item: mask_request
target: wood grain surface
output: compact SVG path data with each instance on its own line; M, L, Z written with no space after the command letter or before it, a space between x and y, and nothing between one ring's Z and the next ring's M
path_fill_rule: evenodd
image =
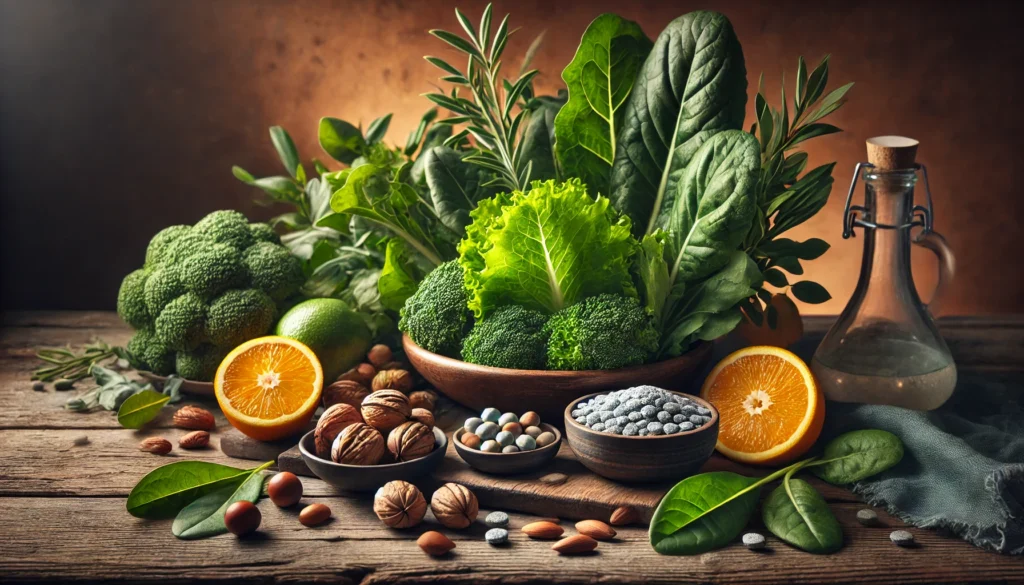
M847 546L832 556L814 556L795 550L768 536L768 551L754 554L737 544L694 557L661 557L649 547L644 527L622 528L614 542L602 543L592 556L560 557L550 550L550 543L527 540L518 529L535 517L511 513L511 544L497 549L484 543L481 520L464 532L442 529L429 513L424 525L405 531L386 530L373 514L368 496L354 497L339 493L319 480L304 478L304 503L323 502L333 508L334 520L318 528L305 528L297 522L297 509L280 510L267 501L259 503L264 519L258 536L246 539L223 536L201 541L179 541L170 534L170 522L133 519L124 509L125 497L138 479L158 465L183 458L208 460L245 467L253 463L227 457L216 446L229 428L219 416L212 448L162 458L136 450L140 438L158 435L174 440L184 431L169 428L169 416L143 431L122 430L110 413L73 414L60 408L68 393L32 392L28 379L33 345L79 343L97 335L119 344L129 335L111 314L83 313L5 314L0 337L0 507L0 581L7 583L41 582L300 583L541 583L1024 583L1024 559L992 554L929 530L912 529L920 546L908 550L891 545L887 533L903 524L879 510L885 526L865 529L854 521L855 512L863 507L850 492L832 486L821 489L843 526ZM976 358L979 369L1001 374L1024 362L996 363L982 356L987 326L1003 348L990 348L989 354L1019 350L1024 320L1016 317L943 324L943 332L960 332L967 341L951 338L955 354L964 349L962 366ZM419 534L428 529L442 530L458 544L452 555L437 559L425 556L414 543ZM86 434L89 444L75 447L73 440ZM565 484L567 500L580 492ZM570 522L561 522L569 535L575 532ZM480 517L494 508L484 505Z

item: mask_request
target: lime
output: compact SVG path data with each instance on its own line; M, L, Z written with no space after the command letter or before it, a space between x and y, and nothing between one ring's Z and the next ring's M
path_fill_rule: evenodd
M275 334L300 341L313 350L322 365L325 383L333 382L337 376L363 361L372 341L372 334L363 318L343 301L337 299L319 298L305 301L294 306L281 317L276 326Z

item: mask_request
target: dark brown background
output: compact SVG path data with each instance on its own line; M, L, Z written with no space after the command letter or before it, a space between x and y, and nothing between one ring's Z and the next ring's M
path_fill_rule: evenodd
M272 211L254 204L255 192L231 178L230 165L239 164L261 176L280 170L266 133L268 125L283 124L295 138L305 159L317 155L316 122L324 114L366 123L385 112L395 112L389 141L402 142L428 104L419 94L430 90L437 75L421 56L448 52L424 31L434 27L457 28L451 2L227 1L0 0L0 147L2 308L112 308L121 276L140 265L147 240L164 225L193 222L215 208L237 208L255 218L268 218ZM832 87L856 80L849 103L829 120L848 131L811 142L811 164L837 160L836 185L827 209L792 235L827 238L834 249L808 267L808 276L826 284L836 298L810 312L838 313L854 287L862 241L840 239L842 203L854 163L865 158L863 139L880 134L905 134L922 140L919 158L930 167L938 228L958 252L960 273L947 309L956 313L1018 312L1024 291L1019 233L1024 207L1019 187L1024 116L1021 99L1024 46L1012 3L974 1L951 4L931 2L579 1L497 1L496 13L512 12L511 24L522 28L506 53L512 67L535 35L548 30L535 64L543 72L538 89L553 93L586 25L607 10L638 21L653 39L669 20L696 8L713 8L729 15L743 44L752 88L763 70L773 97L783 72L791 87L798 54L814 62L831 52ZM934 261L924 252L914 252L918 284L926 298L934 282ZM484 1L460 0L460 7L477 19Z

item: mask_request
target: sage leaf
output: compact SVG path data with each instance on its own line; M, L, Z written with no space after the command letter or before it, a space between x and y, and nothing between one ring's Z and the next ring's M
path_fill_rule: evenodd
M625 114L624 104L632 91L639 70L651 50L652 44L638 24L613 14L604 14L597 17L586 29L573 59L561 73L568 89L569 99L554 121L556 152L562 169L567 177L579 177L592 194L608 194L611 170L615 155L617 136L623 125Z
M849 432L839 436L827 444L819 461L815 462L809 469L822 480L837 485L853 483L885 471L900 462L904 453L903 444L897 436L889 432L875 429L868 429Z
M164 465L152 471L142 478L129 494L126 504L127 512L136 517L153 519L173 517L185 506L197 498L217 490L229 487L235 488L252 473L253 469L240 469L224 465L200 461L183 461Z
M125 383L117 383L102 387L97 395L98 403L101 407L107 410L116 411L127 399L140 391L140 387L129 382Z
M695 11L675 19L660 34L639 73L624 110L624 123L618 137L610 181L610 196L616 208L632 217L634 234L639 236L664 226L663 221L673 207L673 200L678 192L675 187L694 154L703 142L720 131L741 128L745 114L747 97L747 79L742 49L731 25L725 15L709 11Z
M122 427L130 429L138 429L156 417L162 408L171 400L171 396L152 390L145 390L127 398L121 405L117 414L117 418Z
M339 162L346 164L350 164L363 153L366 147L366 143L359 129L346 121L334 118L325 117L320 120L318 135L320 145L326 153Z
M728 472L710 472L690 477L677 484L665 495L655 512L650 524L649 535L651 544L658 553L668 555L689 555L698 554L723 546L738 536L747 524L757 505L759 498L759 485L764 481Z
M783 541L805 551L817 554L825 554L834 552L841 548L843 539L841 526L829 508L823 497L806 480L792 479L788 473L784 478L782 484L771 493L762 506L762 518L766 528Z
M195 500L183 508L177 515L172 525L172 534L181 539L199 539L227 533L224 518L225 510L232 504L239 501L257 502L262 493L264 482L262 471L274 463L271 461L253 469L242 483L236 487L229 486L207 494Z

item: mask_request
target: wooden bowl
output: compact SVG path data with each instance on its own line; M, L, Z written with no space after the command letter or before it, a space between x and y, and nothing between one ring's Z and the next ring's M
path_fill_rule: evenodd
M411 365L436 388L453 400L477 411L492 406L504 412L537 411L544 420L557 421L566 403L583 394L620 389L645 384L672 390L684 390L689 388L692 374L700 369L711 355L712 343L701 343L682 356L650 364L613 370L576 371L524 370L498 368L473 364L432 353L416 345L408 336L403 335L403 345Z
M498 475L508 475L525 473L537 470L550 462L557 454L562 441L562 433L552 425L543 422L539 425L543 431L552 432L556 438L552 444L532 450L513 453L491 453L469 448L461 443L461 436L467 432L465 428L461 428L453 433L453 441L456 451L463 460L473 468L486 473Z
M444 459L447 448L448 438L441 429L434 427L435 449L426 456L409 461L376 465L351 465L338 463L315 456L314 431L307 432L299 442L299 449L304 462L315 475L333 486L346 491L361 492L374 491L392 480L409 480L432 473Z
M210 382L205 382L183 379L181 388L181 392L196 396L215 397L214 383ZM148 371L138 371L139 376L151 383L158 384L161 388L166 382L169 377L158 375Z
M712 420L701 428L669 435L645 436L624 436L592 430L574 420L570 414L576 405L604 393L602 392L584 396L573 401L563 410L567 441L580 462L594 473L615 481L630 482L678 481L696 472L714 452L719 430L719 415L717 410L708 402L696 396L675 392L712 411Z

